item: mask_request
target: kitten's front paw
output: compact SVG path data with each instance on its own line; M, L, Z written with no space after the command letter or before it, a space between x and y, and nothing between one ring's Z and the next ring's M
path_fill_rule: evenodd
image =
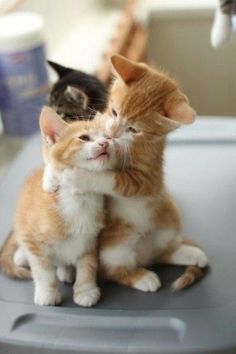
M100 298L101 294L100 291L101 290L97 287L93 288L84 290L75 290L74 295L74 302L79 305L85 307L90 307L96 304Z
M156 273L147 270L143 276L133 284L133 287L139 290L146 292L154 292L158 290L161 286L161 283L159 278Z
M57 191L59 186L58 183L58 182L57 178L51 178L50 180L46 178L43 178L43 190L46 192L53 193Z
M34 299L34 303L37 305L46 306L52 306L59 305L62 301L62 297L58 289L42 289L36 288L35 293Z
M208 263L208 259L205 253L202 249L195 247L192 248L192 253L189 254L189 265L195 265L201 267L199 268L203 268L207 267Z

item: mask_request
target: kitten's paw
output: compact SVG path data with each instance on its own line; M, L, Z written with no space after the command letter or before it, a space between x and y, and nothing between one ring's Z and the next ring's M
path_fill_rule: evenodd
M74 267L63 267L61 266L57 268L57 276L60 282L69 283L73 283L75 278L75 272L73 268Z
M38 305L45 306L52 306L59 305L62 301L62 297L58 289L47 289L43 288L45 289L37 289L35 290L34 303Z
M209 262L207 257L203 250L200 250L202 249L196 247L195 249L190 256L190 263L193 263L189 265L196 265L200 267L201 268L203 268L207 266Z
M202 268L206 267L208 263L208 259L206 255L203 250L198 247L190 245L187 245L183 244L172 254L170 263L180 265L193 266L197 266Z
M19 247L16 251L13 258L15 264L20 267L29 267L29 263L27 258L26 253L22 247Z
M100 290L97 286L96 288L92 288L84 290L75 290L74 295L74 302L79 305L85 307L90 307L96 304L100 298L101 294Z
M43 190L46 192L53 193L57 191L59 186L58 184L58 180L57 179L53 179L47 180L45 177L43 180Z
M146 292L154 292L158 290L161 286L161 283L159 278L156 273L147 270L143 276L137 281L133 284L133 287L139 290Z

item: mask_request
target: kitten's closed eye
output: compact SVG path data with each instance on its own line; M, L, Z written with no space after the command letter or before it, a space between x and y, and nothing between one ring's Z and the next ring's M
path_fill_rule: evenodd
M113 108L112 108L111 112L113 117L117 117L117 115L118 115L116 110Z
M91 141L91 139L89 135L84 134L78 137L78 138L83 141Z
M127 132L131 132L133 134L137 134L138 132L136 129L131 126L126 129Z

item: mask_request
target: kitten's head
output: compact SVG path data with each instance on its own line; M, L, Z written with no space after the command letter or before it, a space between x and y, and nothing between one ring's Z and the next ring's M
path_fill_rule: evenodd
M193 122L195 118L195 112L189 105L186 96L180 91L175 82L165 72L158 70L154 70L142 63L137 63L130 61L123 57L116 55L111 58L111 60L114 72L116 77L111 90L110 102L106 122L106 129L108 136L112 137L121 142L127 142L136 140L153 142L158 138L162 137L183 124L188 124Z
M66 121L70 122L82 119L91 118L94 116L94 111L90 110L88 105L89 99L85 92L77 87L70 85L65 86L62 87L59 81L53 88L50 95L50 104L57 113Z
M74 167L78 167L90 170L100 170L109 169L114 167L116 158L115 151L111 141L104 137L103 130L100 119L99 118L93 121L79 121L72 124L68 124L54 111L48 107L44 107L40 116L40 126L43 143L43 152L45 162L51 162L59 168Z
M97 111L102 112L106 109L107 92L106 89L102 82L92 75L87 74L81 71L68 68L48 60L49 65L55 70L59 77L57 82L52 87L49 98L49 104L65 121L85 120L92 119Z

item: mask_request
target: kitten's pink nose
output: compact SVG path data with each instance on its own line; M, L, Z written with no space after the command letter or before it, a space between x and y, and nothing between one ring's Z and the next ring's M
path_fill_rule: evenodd
M109 146L109 142L108 141L104 139L105 140L100 141L99 144L101 147L106 148Z

